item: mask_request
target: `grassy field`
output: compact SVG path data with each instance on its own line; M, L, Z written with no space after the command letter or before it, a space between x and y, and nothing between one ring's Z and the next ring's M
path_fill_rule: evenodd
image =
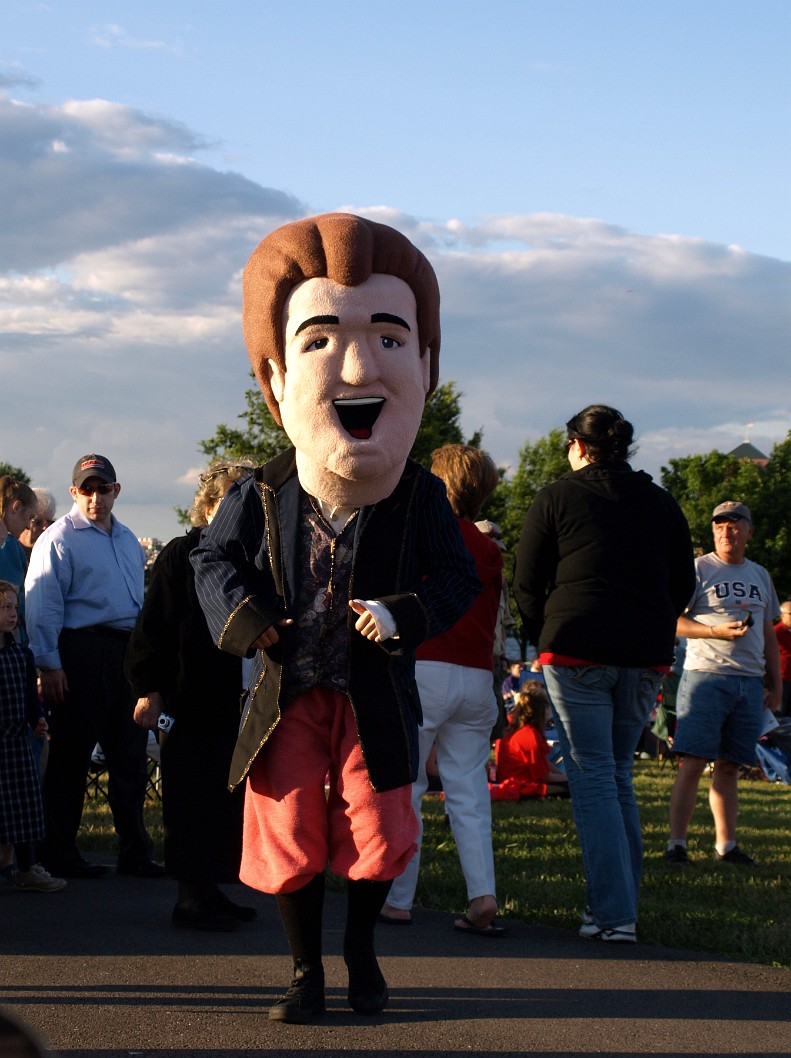
M673 774L669 767L662 770L654 760L636 764L635 783L643 823L645 862L638 935L642 941L718 954L791 969L791 787L748 778L740 782L739 842L762 866L749 871L714 861L713 829L707 801L708 781L702 780L697 811L690 832L689 852L696 865L687 869L668 866L662 858L667 836L667 811ZM498 893L503 915L562 928L577 929L584 898L582 865L568 801L552 800L493 804L493 830ZM431 795L424 800L425 837L417 903L423 907L452 912L464 910L466 898L454 842L446 823L441 798ZM113 848L112 828L105 803L87 801L81 843L86 850L109 851ZM161 854L161 823L158 805L147 808L149 828Z

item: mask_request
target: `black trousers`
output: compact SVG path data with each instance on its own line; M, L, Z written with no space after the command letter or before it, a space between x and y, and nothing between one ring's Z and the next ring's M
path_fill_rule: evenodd
M81 821L91 752L98 740L106 757L108 776L108 798L119 842L119 863L134 866L151 857L152 844L145 828L143 813L147 774L146 750L147 732L134 724L132 691L123 672L127 635L108 629L98 629L93 631L65 629L60 637L59 650L69 689L62 704L53 706L50 724L50 751L44 782L46 833L41 850L41 860L46 864L68 863L80 855L76 841Z

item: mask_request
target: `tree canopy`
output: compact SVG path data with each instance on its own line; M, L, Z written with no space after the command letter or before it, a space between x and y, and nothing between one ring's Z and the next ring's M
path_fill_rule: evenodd
M748 547L747 557L767 567L781 600L791 596L791 433L773 448L767 466L763 468L746 459L740 459L714 451L704 455L690 456L671 460L668 467L662 467L661 482L678 502L689 522L693 543L699 554L712 551L711 513L718 504L729 499L742 502L748 506L753 516L754 536Z
M31 484L31 480L28 474L22 469L4 461L0 461L0 477L7 475L22 483L29 485Z
M244 422L243 427L231 427L219 423L213 437L199 441L198 446L209 461L249 459L257 463L265 463L289 446L290 442L285 432L272 416L260 390L257 386L246 389L244 396L246 407L237 417Z
M564 443L566 436L565 430L553 427L548 434L533 442L527 441L520 451L517 469L510 480L502 482L499 491L504 499L500 524L509 555L513 556L520 537L526 514L538 491L556 480L569 470Z
M237 416L243 421L243 427L231 427L225 424L219 424L213 437L199 441L198 446L208 460L248 458L259 464L266 462L289 446L290 442L283 428L276 423L257 385L245 391L246 409ZM432 451L443 444L464 442L479 448L482 435L480 430L465 442L460 423L462 395L453 380L439 385L427 401L416 440L410 453L411 457L426 467L430 465Z
M548 434L533 442L527 441L520 451L517 469L510 479L502 479L498 488L484 509L484 516L499 524L503 534L505 567L505 580L510 584L512 578L515 554L527 511L539 490L556 480L569 470L564 444L566 433L564 429L552 428ZM523 657L526 643L519 614L513 599L510 599L511 611L514 621L514 632L520 640Z
M213 437L198 441L198 447L208 461L250 459L257 464L266 462L288 447L290 442L283 428L276 423L259 389L255 386L245 390L245 410L238 415L243 424L238 427L219 424ZM412 458L428 468L431 462L431 454L436 448L449 443L466 443L480 448L482 431L478 430L465 442L460 422L462 395L453 379L439 385L427 400L418 434L410 454ZM177 507L176 511L181 523L188 522L188 511Z
M673 459L661 471L661 484L676 498L689 522L694 545L700 554L712 549L711 513L715 506L727 498L744 502L753 512L755 533L747 555L768 568L781 599L791 597L791 431L785 441L774 446L767 466L762 468L747 460L716 452ZM500 525L506 549L506 572L510 581L513 559L527 510L539 490L569 470L564 446L565 430L555 427L544 436L523 446L515 473L510 480L503 479L481 514ZM236 427L219 424L214 436L198 443L207 460L248 458L258 463L267 462L290 444L284 431L274 420L257 386L245 390L245 409L238 417L243 423ZM460 422L462 395L453 379L439 385L427 402L420 428L410 456L429 468L433 449L448 443L465 443L481 447L482 429L465 442ZM0 468L28 482L24 471L0 463ZM186 520L186 511L178 510L181 520Z

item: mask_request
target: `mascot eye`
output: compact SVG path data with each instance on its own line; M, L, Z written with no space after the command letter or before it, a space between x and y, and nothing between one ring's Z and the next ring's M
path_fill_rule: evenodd
M308 351L324 349L328 344L329 340L326 336L315 340L308 345L307 348Z
M401 347L403 343L389 336L381 336L381 344L382 348L389 350Z

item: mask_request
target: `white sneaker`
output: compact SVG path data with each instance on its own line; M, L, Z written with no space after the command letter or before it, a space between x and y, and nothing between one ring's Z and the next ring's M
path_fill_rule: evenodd
M581 919L582 924L579 930L579 936L585 939L589 939L596 934L599 930L589 906L586 906L582 914Z
M615 928L601 928L594 922L588 923L584 922L579 931L580 938L589 939L596 939L604 942L627 943L636 943L636 927L634 923L628 924Z
M632 943L636 942L636 928L634 922L614 929L602 929L596 923L590 907L586 906L582 915L582 924L579 930L579 936L585 939L596 939L609 942Z
M52 892L61 890L68 885L65 879L52 877L40 864L34 864L29 871L25 872L17 870L14 877L14 884L17 889L29 891Z

